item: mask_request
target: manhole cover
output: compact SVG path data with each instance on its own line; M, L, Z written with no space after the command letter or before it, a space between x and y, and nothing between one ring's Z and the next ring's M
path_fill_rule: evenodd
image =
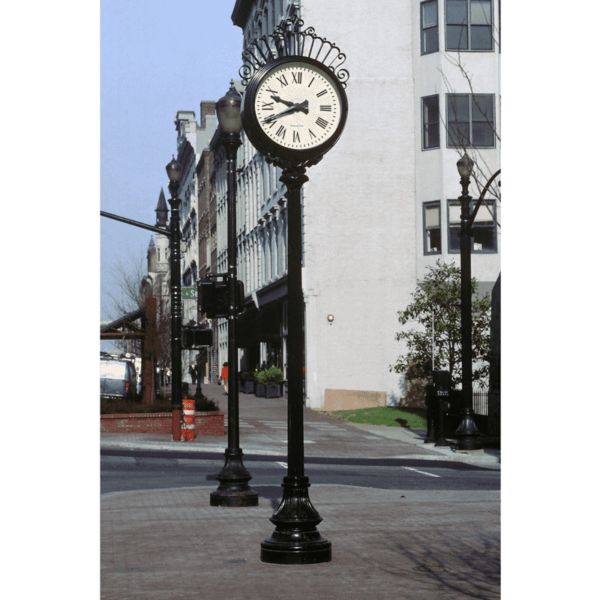
M451 570L447 568L442 566L436 566L423 565L413 568L413 570L420 572L447 572Z

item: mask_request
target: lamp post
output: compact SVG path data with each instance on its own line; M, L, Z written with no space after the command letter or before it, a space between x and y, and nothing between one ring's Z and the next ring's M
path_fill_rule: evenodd
M467 193L474 164L466 152L456 164L461 178L462 193L460 197L461 207L460 253L461 259L461 333L462 389L463 405L461 411L461 421L455 433L458 439L458 450L473 450L482 448L481 442L478 438L479 432L475 423L472 405L472 311L471 298L472 294L471 277L471 241L472 227L470 210L471 196Z
M180 218L179 209L181 201L178 197L179 183L183 168L173 157L172 161L166 166L169 182L168 188L171 195L169 202L171 209L170 234L170 260L171 280L170 284L171 298L171 355L172 377L172 395L171 400L174 420L180 418L180 412L182 408L182 364L181 360L182 344L182 306L181 283L181 251Z
M242 100L236 89L232 79L230 90L217 103L216 110L221 133L221 139L226 152L227 164L228 198L227 206L228 256L227 282L228 286L228 416L228 446L225 452L225 464L217 477L220 484L217 490L210 494L210 505L231 507L258 506L258 493L248 485L251 475L244 467L242 459L243 452L239 446L239 402L238 357L235 332L237 309L235 300L237 284L236 211L236 185L237 151L241 143L240 133L242 129L240 109Z

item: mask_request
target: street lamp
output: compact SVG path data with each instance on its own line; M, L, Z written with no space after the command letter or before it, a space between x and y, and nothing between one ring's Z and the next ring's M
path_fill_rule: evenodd
M179 183L183 169L182 165L173 157L172 161L166 166L169 182L168 188L171 195L169 202L171 209L170 234L170 263L171 279L170 283L171 293L171 354L172 376L172 395L171 400L173 412L173 419L179 419L182 406L182 368L181 364L182 340L182 310L181 279L180 220L179 208L181 202L178 197ZM162 220L164 223L164 214Z
M471 198L468 192L469 185L474 163L465 152L462 158L456 163L461 179L462 193L460 197L461 205L460 253L461 259L461 331L462 391L463 405L461 411L461 421L455 433L458 439L458 450L473 450L482 448L481 442L478 438L479 432L475 423L472 402L472 313L471 298L472 294L471 277L471 237L472 233L470 208Z
M237 309L235 300L237 284L236 211L236 185L237 151L241 143L240 133L242 129L240 109L241 105L241 98L232 80L230 90L216 104L217 117L221 131L221 139L226 152L228 189L228 269L227 273L228 293L228 375L229 382L228 393L228 446L225 452L225 464L217 477L220 484L217 490L210 494L210 505L233 507L258 506L258 493L248 485L251 475L244 467L242 459L243 452L239 446L239 398L238 361L235 331Z

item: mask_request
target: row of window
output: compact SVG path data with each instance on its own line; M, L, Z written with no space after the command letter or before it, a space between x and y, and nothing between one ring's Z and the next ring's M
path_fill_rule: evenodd
M493 21L493 9L492 0L445 0L445 38L447 51L494 51ZM421 3L421 54L429 54L439 51L438 0L428 0Z
M446 94L446 130L448 147L472 147L491 148L495 147L495 121L494 94ZM438 94L422 98L422 149L440 148L440 119L439 98Z
M496 205L494 200L483 201L479 208L473 226L473 234L471 240L471 253L497 253ZM423 229L424 255L442 254L441 201L423 203ZM447 200L447 253L460 253L460 218L461 208L459 200ZM471 206L472 211L474 207L474 201Z

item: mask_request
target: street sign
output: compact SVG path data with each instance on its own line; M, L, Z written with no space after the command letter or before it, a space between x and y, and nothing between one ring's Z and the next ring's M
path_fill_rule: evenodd
M195 287L182 287L182 299L185 300L196 300L198 299L198 295L197 288Z

